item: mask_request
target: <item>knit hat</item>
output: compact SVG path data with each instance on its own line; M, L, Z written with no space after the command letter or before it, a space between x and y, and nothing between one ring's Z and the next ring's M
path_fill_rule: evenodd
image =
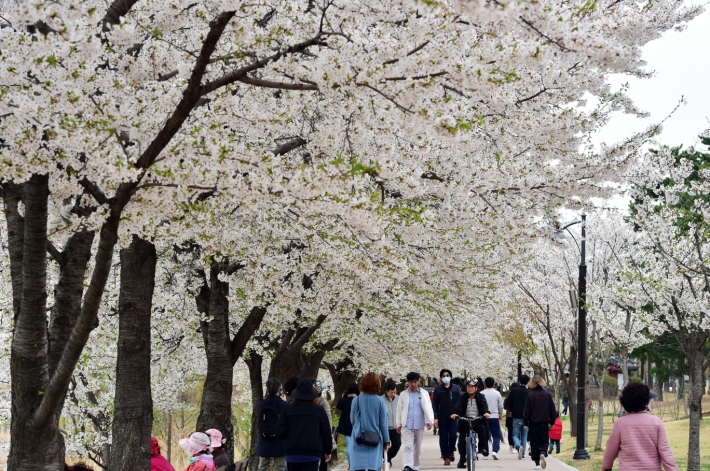
M151 445L150 454L153 455L159 455L161 450L161 447L159 446L157 438L155 436L151 435Z
M541 387L546 387L547 385L545 380L539 375L534 375L530 382L528 386L529 389L535 389L538 385Z
M199 432L195 432L189 438L185 439L181 439L179 442L180 447L190 456L194 456L196 454L206 450L210 445L211 442L209 437L205 433Z
M222 434L219 430L215 429L210 429L205 432L210 438L210 452L217 448L221 448L226 441L227 440L222 438Z

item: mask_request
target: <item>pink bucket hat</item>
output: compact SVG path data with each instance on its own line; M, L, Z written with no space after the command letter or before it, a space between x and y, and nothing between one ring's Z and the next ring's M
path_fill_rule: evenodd
M211 442L210 445L210 451L217 448L221 448L226 441L227 440L222 438L222 434L219 430L215 429L209 429L204 432L209 436Z
M193 456L198 453L206 450L210 445L210 439L205 433L199 432L195 432L189 438L180 440L179 444L186 454Z

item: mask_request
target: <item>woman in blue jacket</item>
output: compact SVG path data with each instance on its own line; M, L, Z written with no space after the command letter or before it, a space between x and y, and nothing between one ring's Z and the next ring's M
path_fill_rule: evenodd
M348 454L350 460L349 467L351 471L379 471L382 465L383 453L388 449L390 441L388 427L386 410L384 401L378 394L381 388L380 378L377 374L371 372L365 374L360 382L360 395L353 400L351 407L350 419L353 425ZM375 447L361 442L360 438L363 431L374 432L379 436L379 441Z

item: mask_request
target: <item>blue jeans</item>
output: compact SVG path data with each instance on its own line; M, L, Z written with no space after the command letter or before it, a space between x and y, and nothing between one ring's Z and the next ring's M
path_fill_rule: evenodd
M498 418L488 418L489 425L489 429L492 437L493 442L492 451L496 453L500 450L500 444L502 436L502 433L499 420Z
M522 446L523 448L523 456L526 450L528 430L525 429L523 425L523 419L513 418L513 444L516 450L517 449Z
M457 435L456 430L456 420L448 419L438 419L438 426L439 442L442 458L449 458L451 453L455 452Z
M553 448L556 444L556 453L558 454L560 453L561 441L562 440L554 440L550 439L549 449L548 454L551 454L553 450Z

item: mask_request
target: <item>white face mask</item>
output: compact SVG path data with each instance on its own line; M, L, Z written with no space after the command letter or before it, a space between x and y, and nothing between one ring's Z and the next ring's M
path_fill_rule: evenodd
M450 383L451 379L450 377L443 377L442 380L444 384L446 384Z

